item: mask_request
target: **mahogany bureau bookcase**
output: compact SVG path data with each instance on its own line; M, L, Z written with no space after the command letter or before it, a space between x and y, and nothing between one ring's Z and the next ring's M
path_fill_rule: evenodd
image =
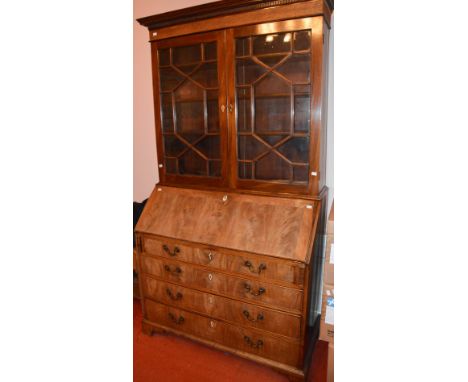
M266 365L286 375L293 381L302 381L306 378L313 348L318 335L320 290L327 189L325 184L328 42L333 0L284 0L268 1L246 0L224 0L139 19L140 23L148 28L151 46L157 152L160 183L155 186L135 229L140 292L143 310L143 330L148 334L158 332L176 334Z

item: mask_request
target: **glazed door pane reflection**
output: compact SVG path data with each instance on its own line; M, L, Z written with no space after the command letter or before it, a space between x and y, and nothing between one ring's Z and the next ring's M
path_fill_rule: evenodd
M167 174L212 177L217 178L221 177L221 156L219 106L219 85L218 81L217 42L213 41L183 46L171 47L158 50L161 111L161 122L163 137L164 163Z
M237 109L236 121L237 141L238 178L263 181L277 181L289 184L307 185L309 169L310 120L311 100L311 35L310 30L305 30L237 38L235 42L235 85Z

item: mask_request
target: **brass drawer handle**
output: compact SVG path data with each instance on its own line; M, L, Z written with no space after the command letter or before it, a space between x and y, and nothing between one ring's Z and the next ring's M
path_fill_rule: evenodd
M254 348L261 348L263 345L263 341L261 340L257 340L257 341L255 344L250 337L246 336L244 336L244 339L247 344Z
M247 261L244 262L244 266L245 266L253 273L260 274L261 272L267 268L265 264L261 263L258 268L258 270L255 270L255 268L251 262L247 260Z
M180 249L176 246L175 245L174 250L172 253L169 248L165 243L163 246L163 250L167 253L172 257L177 255L180 251Z
M173 300L176 301L182 299L183 295L179 292L174 296L174 295L170 289L168 287L166 290L167 295Z
M182 273L182 269L180 267L176 267L173 269L169 268L171 267L167 265L164 265L164 268L166 272L168 272L173 275L178 276Z
M262 321L264 318L263 314L259 313L257 316L257 318L252 318L251 319L250 314L246 309L245 311L244 309L243 314L246 318L248 320L252 322Z
M183 320L185 320L183 316L179 316L178 320L173 314L169 312L168 315L169 317L175 324L180 325L185 321Z
M252 286L247 283L244 283L244 287L245 291L249 293L254 296L259 296L267 291L266 290L266 289L262 287L261 286L258 290L258 292L253 292L251 287Z

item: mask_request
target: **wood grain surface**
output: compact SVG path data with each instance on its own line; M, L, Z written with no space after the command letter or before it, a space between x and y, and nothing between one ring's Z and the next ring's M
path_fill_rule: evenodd
M152 197L153 201L148 205L138 223L136 231L203 244L304 262L308 254L304 249L304 243L309 243L316 211L314 209L315 203L306 200L257 196L232 193L213 192L167 187L159 187L160 191L154 193Z
M237 349L287 364L295 367L299 366L299 351L300 345L297 341L281 339L253 329L248 329L232 325L225 322L210 318L205 317L194 313L160 304L147 299L146 304L147 306L146 319L175 329L182 330L187 333Z
M209 292L253 303L264 306L268 306L288 312L299 314L302 309L302 305L303 291L295 288L289 288L276 285L261 281L255 281L214 271L208 270L204 267L200 267L186 264L172 260L161 260L156 258L145 256L141 256L140 261L141 274L148 274L158 279L175 283L203 291Z
M143 280L144 295L156 301L170 305L195 312L218 319L240 325L246 327L252 327L278 335L295 338L299 338L301 317L272 309L228 298L213 294L205 293L176 284L167 282L163 282L144 275Z
M218 249L213 246L198 246L191 243L183 243L179 241L167 238L162 238L144 237L142 240L142 251L144 254L182 261L194 264L201 265L214 269L219 269L231 273L244 275L260 279L270 280L286 284L294 284L295 286L302 287L304 280L304 264L293 261L287 261L268 256L263 256L255 254L223 249Z

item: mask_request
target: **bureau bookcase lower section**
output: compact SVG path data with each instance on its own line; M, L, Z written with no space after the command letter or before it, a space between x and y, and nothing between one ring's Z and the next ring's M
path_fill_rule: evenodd
M288 376L291 381L305 381L317 333L316 315L310 313L316 310L313 287L317 281L319 250L318 229L321 201L261 196L182 190L163 187L152 195L137 226L137 263L143 311L143 330L148 334L155 332L176 334L268 366ZM200 228L196 235L195 222L211 222L214 218L220 222L215 227L220 235L211 237L212 242L202 241L205 234ZM227 219L245 239L233 241L226 233ZM272 215L284 215L285 225L276 231L269 223ZM199 217L189 205L193 194L200 195ZM229 217L229 211L234 207L229 203L234 203L240 211ZM166 211L164 205L179 206ZM164 224L169 220L173 220L172 224ZM190 220L185 218L190 211Z

